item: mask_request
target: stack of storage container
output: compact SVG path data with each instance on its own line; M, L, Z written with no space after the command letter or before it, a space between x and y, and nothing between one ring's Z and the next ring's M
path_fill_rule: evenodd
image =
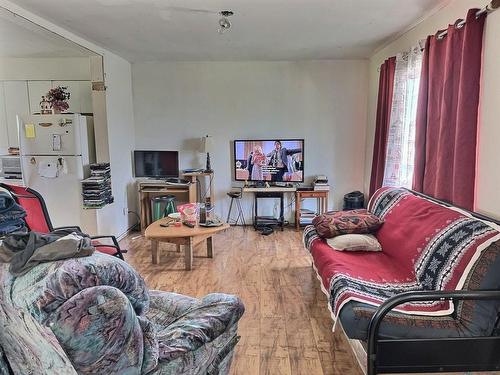
M111 171L109 163L90 164L90 177L82 181L82 191L84 208L94 209L101 208L108 204L113 203L114 199L112 194L111 183Z

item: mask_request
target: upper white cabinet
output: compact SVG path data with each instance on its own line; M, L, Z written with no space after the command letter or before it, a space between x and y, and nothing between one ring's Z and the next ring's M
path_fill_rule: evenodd
M59 86L67 87L67 89L70 95L68 112L81 113L92 113L91 85L91 81L28 81L28 85L31 113L40 113L40 105L41 97L46 95L48 91L52 88Z
M5 110L5 115L7 126L8 141L10 147L19 147L16 115L20 114L21 115L26 115L30 113L27 84L27 81L4 81L3 84L4 88Z
M93 113L92 100L92 83L89 81L79 81L80 99L80 113L85 114Z
M42 96L45 96L52 87L52 81L28 81L27 84L28 86L30 109L31 114L40 112L40 104Z
M92 106L92 94L90 81L48 81L0 81L0 154L5 153L8 147L19 147L16 115L26 115L40 112L40 103L42 96L45 96L51 88L58 86L63 86L67 87L70 93L69 106L68 112L89 114L93 113Z

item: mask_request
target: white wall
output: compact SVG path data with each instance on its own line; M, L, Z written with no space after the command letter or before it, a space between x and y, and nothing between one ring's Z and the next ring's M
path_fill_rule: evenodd
M498 141L500 137L500 127L498 121L500 117L500 75L497 70L500 63L500 44L497 39L500 34L500 10L488 15L485 31L485 36L482 87L482 99L480 111L480 126L477 185L476 210L496 217L500 219L500 155L498 151ZM411 30L373 55L370 60L369 71L369 92L365 171L365 192L368 192L369 188L374 136L379 72L378 68L386 58L393 56L415 44L419 39L423 39L441 29L446 28L448 24L453 24L456 19L465 17L468 9L473 8L481 8L487 4L489 0L455 0L432 16L428 18Z
M212 153L212 166L215 171L216 203L218 214L225 214L229 203L226 192L235 184L232 180L232 140L250 138L305 138L305 164L306 182L317 174L325 174L329 177L332 188L330 206L339 207L343 195L350 191L363 188L363 180L367 90L367 61L362 60L350 61L333 61L285 62L223 62L137 63L132 65L132 76L134 101L136 149L182 150L180 154L180 168L204 166L204 156L197 151L199 139L207 133L214 137L216 151ZM245 210L250 217L251 205L247 198Z
M135 210L135 197L130 186L132 180L131 153L134 147L133 115L130 67L130 63L115 54L76 35L30 12L7 0L0 0L0 6L4 7L15 13L92 51L103 56L104 64L105 81L107 88L106 94L107 110L107 122L110 153L110 158L113 180L113 192L115 196L115 203L99 210L98 219L98 232L102 234L111 234L120 235L126 232L129 227L136 223L135 217L126 213L128 209Z
M88 57L74 58L0 58L0 80L43 80L47 81L52 80L90 80L90 65Z
M109 55L104 60L104 69L106 76L106 103L109 152L112 176L112 187L115 203L102 209L98 213L97 222L99 233L111 233L120 234L127 230L135 218L126 212L129 210L136 211L136 202L132 169L131 155L134 147L134 119L132 98L131 67L127 61L115 55Z

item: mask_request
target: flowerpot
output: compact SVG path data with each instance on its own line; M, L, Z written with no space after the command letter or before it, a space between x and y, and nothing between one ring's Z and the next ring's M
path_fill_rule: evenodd
M60 109L52 108L52 113L55 114L61 114L61 110Z

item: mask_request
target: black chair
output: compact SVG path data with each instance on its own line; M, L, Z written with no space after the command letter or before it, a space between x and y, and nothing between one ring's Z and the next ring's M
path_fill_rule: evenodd
M245 229L246 225L243 210L241 204L242 195L242 191L231 191L226 194L231 198L231 200L230 205L228 213L226 222L231 225L239 225L241 219L241 224ZM233 205L233 204L236 199L236 207L238 216L237 216L236 220L231 220L231 216Z

